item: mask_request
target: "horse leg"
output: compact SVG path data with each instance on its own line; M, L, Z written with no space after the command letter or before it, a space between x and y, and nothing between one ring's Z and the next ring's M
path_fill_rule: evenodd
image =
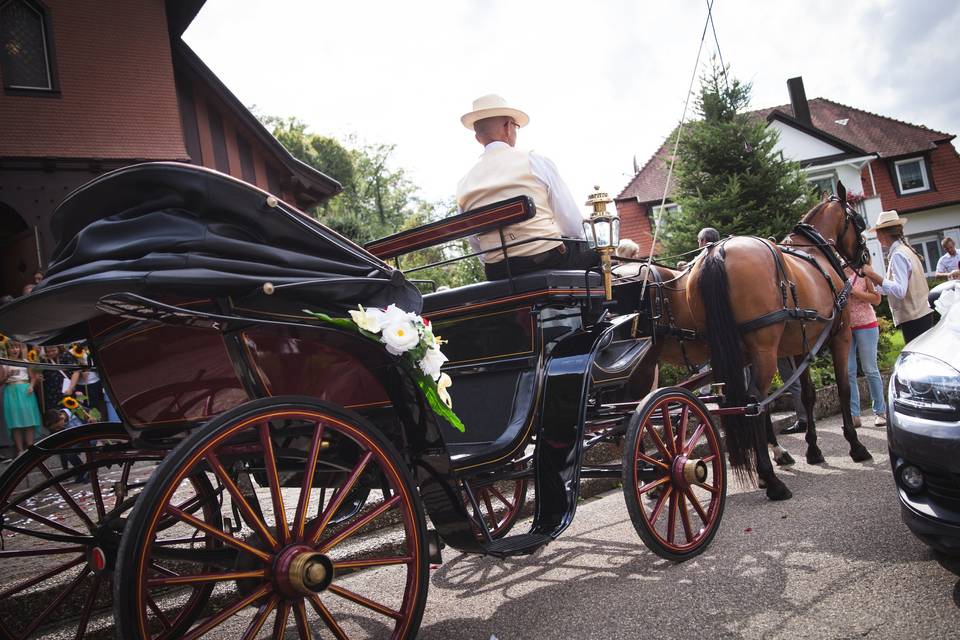
M812 465L824 463L824 458L822 452L817 444L817 438L814 414L814 407L816 399L816 394L814 386L810 377L809 367L800 375L801 393L804 407L804 411L807 418L807 430L805 436L805 440L807 445L806 456L807 463Z
M774 462L779 466L789 466L796 463L790 452L779 444L773 426L771 415L769 410L764 412L764 421L767 443L773 453Z
M831 343L831 351L837 384L843 423L843 433L850 446L849 456L855 461L860 462L869 460L873 457L858 438L857 432L853 425L850 403L850 385L847 370L848 359L852 333L848 330L835 336Z
M756 427L755 449L757 473L760 481L760 486L764 488L769 499L777 501L792 498L792 493L782 481L776 476L767 447L767 443L772 435L772 422L767 412L764 416L749 419ZM768 395L770 385L776 368L776 352L753 352L751 359L753 364L750 389L755 398L764 398Z

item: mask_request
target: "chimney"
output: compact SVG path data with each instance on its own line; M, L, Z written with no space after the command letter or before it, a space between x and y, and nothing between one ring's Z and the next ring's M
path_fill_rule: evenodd
M811 117L804 88L802 77L798 76L787 80L789 96L795 119L805 124L812 126Z

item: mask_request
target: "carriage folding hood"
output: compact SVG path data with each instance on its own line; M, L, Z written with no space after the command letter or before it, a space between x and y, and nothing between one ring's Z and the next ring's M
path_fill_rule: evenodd
M32 293L0 308L0 332L25 340L49 339L68 328L98 315L97 302L102 296L125 292L143 295L160 294L178 296L244 296L262 290L264 283L272 283L274 295L299 300L306 307L340 314L358 304L382 308L392 303L412 313L421 311L421 293L399 272L358 246L266 192L213 170L177 163L148 163L127 167L105 174L72 192L55 211L52 226L57 245L44 280Z

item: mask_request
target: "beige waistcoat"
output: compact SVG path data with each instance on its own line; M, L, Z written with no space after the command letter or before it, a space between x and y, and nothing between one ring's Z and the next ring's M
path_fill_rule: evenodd
M895 325L899 326L906 322L920 318L931 313L928 301L929 288L924 273L924 268L918 256L908 247L901 242L891 254L887 274L888 279L892 278L892 258L894 253L899 253L903 255L910 261L911 270L904 298L899 299L891 295L887 297Z
M533 218L504 228L504 237L507 244L535 237L559 237L561 233L549 204L546 186L534 176L530 167L529 152L507 146L497 145L486 150L478 163L461 179L457 189L457 202L462 212L520 195L526 195L532 198L536 207L536 213ZM539 240L508 249L509 257L529 256L546 252L563 243ZM496 230L477 236L482 251L501 247L500 235ZM488 263L503 261L503 252L498 250L482 255L481 259Z

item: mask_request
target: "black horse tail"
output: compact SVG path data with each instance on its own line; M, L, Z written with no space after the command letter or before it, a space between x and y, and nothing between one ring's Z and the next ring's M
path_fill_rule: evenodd
M712 249L704 258L698 282L706 316L706 331L711 357L711 365L714 381L724 383L725 406L745 407L749 400L744 374L745 365L740 335L730 301L728 278L725 266L725 252L722 245ZM752 483L755 477L757 462L755 444L759 424L756 418L742 415L729 415L721 417L730 461L737 477Z

